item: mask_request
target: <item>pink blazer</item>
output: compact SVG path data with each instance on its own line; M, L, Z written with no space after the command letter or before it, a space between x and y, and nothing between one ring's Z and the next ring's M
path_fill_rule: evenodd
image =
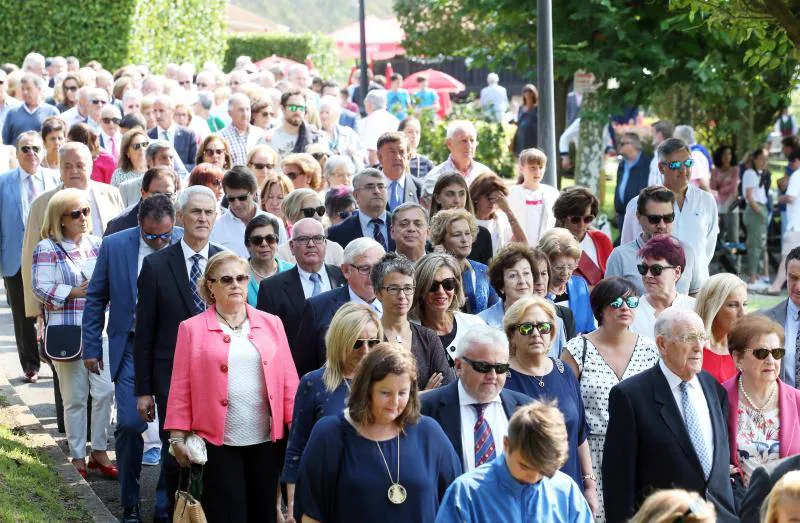
M778 379L779 435L779 454L781 458L793 455L800 454L800 428L797 424L800 420L800 391L792 387L788 386ZM738 390L738 380L739 372L722 384L727 393L729 410L728 418L729 443L731 455L731 462L735 467L740 468L737 439L738 425L738 407L739 403Z
M228 358L230 338L220 328L215 312L215 305L204 312L182 322L179 327L165 421L165 430L177 430L192 431L214 445L222 445L228 404ZM276 441L285 437L285 426L291 422L295 395L299 381L281 320L277 317L246 305L250 326L249 338L261 354L268 397L272 418L271 440Z

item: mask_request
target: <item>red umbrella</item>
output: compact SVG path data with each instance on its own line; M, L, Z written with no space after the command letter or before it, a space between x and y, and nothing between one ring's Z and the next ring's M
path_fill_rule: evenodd
M264 58L254 63L261 70L268 69L276 65L280 65L284 67L284 69L295 65L300 65L299 62L293 60L285 57L278 56L273 54L272 56Z
M375 60L381 60L391 58L396 55L406 54L401 44L405 36L396 19L381 19L370 15L365 21L365 35L368 59ZM360 23L355 22L330 34L341 54L346 58L360 58Z
M426 76L428 79L428 87L438 92L457 93L465 90L465 86L463 83L446 73L432 69L428 69L411 74L405 78L402 86L407 89L416 89L417 85L417 78L420 76Z

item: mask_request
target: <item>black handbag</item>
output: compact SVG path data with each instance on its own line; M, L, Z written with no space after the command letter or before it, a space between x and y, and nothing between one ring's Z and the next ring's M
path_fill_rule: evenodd
M45 355L52 361L71 361L79 359L82 355L82 330L80 325L49 325L45 324L45 331L43 341ZM64 248L59 243L60 242L53 242L75 266L79 271L84 280L89 280L78 265Z

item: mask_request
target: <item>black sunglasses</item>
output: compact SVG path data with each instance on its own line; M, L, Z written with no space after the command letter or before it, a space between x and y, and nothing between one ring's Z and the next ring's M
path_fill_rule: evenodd
M485 374L490 372L493 370L498 374L503 374L507 373L510 367L510 363L505 363L491 364L486 362L480 361L474 361L462 356L461 359L468 363L475 371L481 373Z
M131 144L131 147L135 150L146 148L149 146L149 142L145 141L146 142L143 142Z
M240 196L227 196L228 201L232 202L237 201L244 202L251 198L251 192L250 194L249 192L245 194Z
M763 348L758 348L756 349L744 349L744 352L752 352L754 357L759 360L765 360L770 353L775 360L779 360L783 358L785 354L785 348L775 348L771 349Z
M95 99L91 101L92 104L97 105L106 105L107 103L105 100Z
M250 244L258 246L263 244L265 242L270 245L274 245L278 243L278 237L273 234L269 234L264 236L256 235L251 236L249 240Z
M112 117L105 117L101 119L103 123L107 124L107 125L112 123L112 122L117 125L119 125L120 121L121 121L120 118Z
M79 210L72 211L64 215L69 217L75 220L80 218L82 214L84 217L88 217L90 215L91 211L90 207L86 207Z
M430 287L430 292L437 292L441 286L445 291L454 291L457 286L457 282L456 278L452 277L450 278L446 278L441 281L433 280Z
M325 208L326 207L322 206L315 207L303 208L301 210L305 218L312 218L316 214L321 217L325 214Z
M585 216L572 216L568 217L569 222L574 225L580 224L582 222L586 224L590 224L597 218L593 215L587 215Z
M642 264L637 265L638 272L643 276L647 275L648 271L652 273L652 275L657 277L660 276L665 269L675 269L677 266L662 265L658 264L654 264L649 266L644 263L640 263Z
M285 172L284 174L293 181L299 176L303 173L293 172Z
M366 346L371 349L382 341L379 339L357 339L354 343L353 350L360 350Z
M252 166L257 170L269 169L270 170L274 168L274 164L260 163L253 163Z
M206 280L212 283L219 281L224 285L230 285L235 281L240 284L249 281L249 275L245 274L240 274L234 277L228 275L217 278L219 279L206 278Z
M21 152L25 154L27 154L31 152L31 151L37 154L42 150L39 146L31 146L25 145L20 147Z
M651 225L655 225L659 224L663 220L665 224L673 223L675 218L675 213L669 213L671 214L659 215L645 215Z
M169 240L172 236L173 233L171 232L160 234L151 234L142 232L142 236L147 240L152 241L158 239L164 241Z
M545 335L550 333L552 329L552 323L548 322L525 322L517 325L515 327L521 335L526 336L530 336L534 331L538 331L540 335Z

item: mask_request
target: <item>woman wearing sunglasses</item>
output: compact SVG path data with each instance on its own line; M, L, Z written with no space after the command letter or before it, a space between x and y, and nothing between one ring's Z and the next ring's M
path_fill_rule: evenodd
M321 167L317 160L309 154L305 153L292 153L284 157L281 166L283 173L292 180L295 189L304 188L309 188L317 192L322 189Z
M619 277L602 279L591 292L590 299L593 313L599 325L597 329L589 334L576 337L568 342L562 358L577 376L590 430L588 441L593 463L598 464L595 470L599 509L595 511L595 519L599 522L605 521L603 506L602 473L601 466L606 432L609 419L608 402L610 390L622 381L650 368L659 361L659 352L652 339L632 333L629 329L640 301L635 286L626 279Z
M300 460L312 430L317 422L324 416L338 415L344 410L352 381L359 363L375 346L383 340L383 329L377 314L371 306L361 303L350 302L343 305L335 314L325 336L326 362L321 368L302 376L295 401L293 419L281 481L287 484L287 504L291 515L293 509L295 485L297 481Z
M722 385L727 390L729 439L735 484L741 479L745 487L749 484L750 476L756 468L784 457L800 454L800 434L797 429L800 418L800 391L783 383L778 377L782 358L785 352L783 327L762 315L749 314L738 321L729 334L729 348L739 372Z
M509 341L510 357L510 370L504 387L527 395L535 400L549 401L556 400L565 420L568 434L569 452L568 458L561 471L570 476L581 489L594 514L598 511L597 485L587 438L589 431L579 384L571 368L558 359L549 357L548 353L555 339L556 314L552 304L537 296L527 296L520 299L507 310L503 324Z
M54 326L67 325L81 325L87 289L99 252L101 238L89 234L91 223L91 209L84 191L76 189L64 189L55 193L48 204L42 231L45 237L36 247L33 255L32 276L33 292L45 307L45 344L48 344L47 330ZM87 469L97 469L106 477L117 478L118 470L110 461L107 452L113 390L108 365L87 369L79 358L67 361L52 361L64 405L64 423L72 463L82 477L87 478ZM86 454L87 426L87 406L89 395L92 399L91 436L91 453L87 465ZM103 360L109 362L106 346Z
M130 180L143 176L147 169L146 151L149 144L149 139L145 131L140 128L134 128L124 134L121 142L119 163L111 178L111 185L118 187L124 182Z
M357 205L351 188L344 186L335 186L328 190L325 195L325 203L326 215L324 221L328 221L330 226L336 225L342 222L348 218L355 212Z
M565 189L554 203L553 211L556 221L556 226L566 228L580 244L582 252L576 268L574 274L585 279L591 289L595 285L604 277L607 260L613 249L611 241L607 235L599 230L590 228L599 212L599 200L588 188L580 186L574 186Z
M312 218L322 223L326 210L317 192L309 188L301 188L294 190L285 197L281 203L282 213L285 219L288 233L291 239L293 225L300 220L306 218ZM337 243L326 239L325 263L340 266L343 262L344 249ZM277 256L282 259L294 264L295 260L288 241L278 247Z
M209 163L227 171L233 167L233 159L230 147L227 141L214 134L210 134L203 139L198 147L195 160L197 165L204 163Z
M737 276L729 273L720 273L712 276L707 280L696 297L695 311L703 320L709 339L708 345L704 348L702 368L713 376L719 383L723 383L736 374L736 368L728 346L728 340L729 334L737 320L744 316L748 297L746 284Z
M222 251L209 259L204 274L197 283L199 293L208 305L208 310L180 323L164 427L169 433L170 450L182 468L191 466L185 440L191 432L204 440L208 459L202 471L203 490L200 500L209 521L249 521L264 517L265 507L277 507L278 480L282 465L278 441L286 438L285 427L291 423L298 378L282 323L278 318L249 306L246 301L249 273L247 261L230 251ZM274 515L265 519L274 521L278 512Z
M251 306L256 307L259 285L262 280L272 275L292 268L294 264L285 261L275 256L279 239L279 223L272 217L262 214L254 217L246 226L244 242L249 253L250 279L248 285L247 301Z

